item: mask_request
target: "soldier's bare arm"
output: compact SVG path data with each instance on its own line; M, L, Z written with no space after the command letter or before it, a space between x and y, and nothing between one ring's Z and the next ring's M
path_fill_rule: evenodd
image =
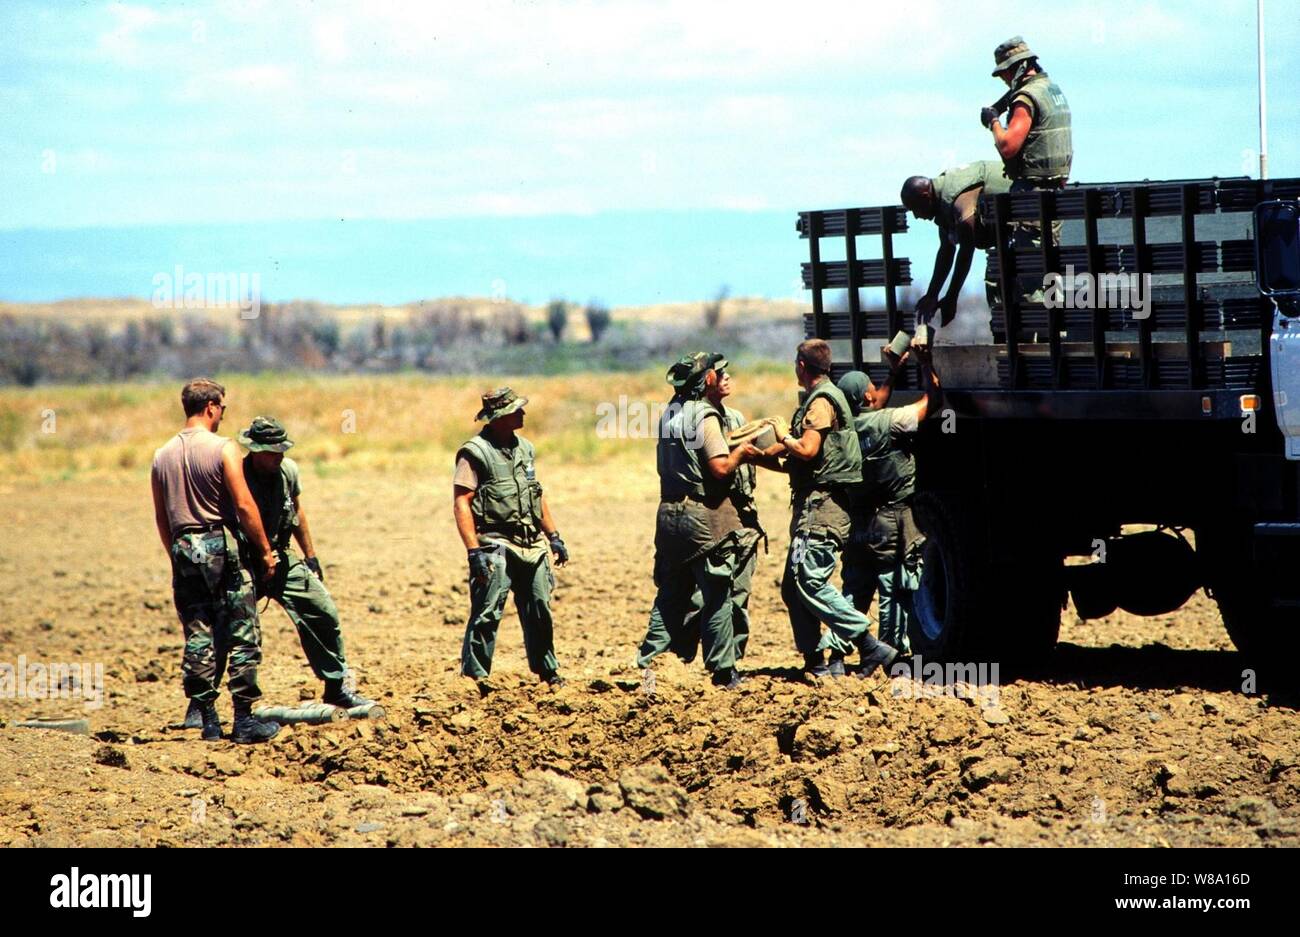
M937 412L942 403L942 391L939 377L933 366L932 352L925 346L916 346L918 357L921 367L921 377L926 394L919 400L905 408L914 412L916 421L918 424L926 419L928 415Z
M935 258L931 280L925 293L917 303L916 310L919 319L923 322L928 321L938 306L938 298L953 264L955 249L950 242L944 229L940 227L939 232L940 245Z
M747 443L733 448L727 456L717 456L708 460L707 464L711 475L716 479L720 480L731 476L741 464L745 462L755 461L763 455L752 444Z
M558 528L551 514L548 502L544 493L541 498L542 528L543 533L549 535L556 532Z
M226 487L234 506L241 528L257 552L261 555L264 579L271 579L278 561L266 535L256 503L247 485L238 446L231 440L222 449L223 474Z
M166 512L165 499L159 479L151 473L151 484L155 521L158 533L165 550L170 554L171 542L170 527Z
M796 439L792 436L786 438L783 448L787 450L791 456L806 461L815 458L821 450L824 431L809 427L804 429L802 436Z
M454 486L453 505L453 513L458 532L467 550L477 549L479 544L471 508L471 502L474 495L474 490L460 486Z
M293 501L298 522L293 531L293 535L301 550L305 560L316 556L305 509L301 506L299 498L295 497Z
M1021 99L1013 103L1011 115L1005 129L998 120L993 121L990 126L993 134L995 146L999 154L1004 160L1013 158L1019 153L1032 126L1032 117L1029 106Z

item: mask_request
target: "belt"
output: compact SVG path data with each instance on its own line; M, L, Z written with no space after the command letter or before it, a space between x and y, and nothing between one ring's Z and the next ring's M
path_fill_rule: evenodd
M203 526L187 525L177 530L173 536L174 540L186 534L195 533L206 533L220 531L224 531L224 524L219 523Z

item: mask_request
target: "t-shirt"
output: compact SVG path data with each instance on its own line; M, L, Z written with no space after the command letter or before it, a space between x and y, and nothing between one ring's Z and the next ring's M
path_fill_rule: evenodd
M476 468L466 456L462 455L456 460L453 478L454 486L461 487L472 491L478 488L478 477Z
M252 467L251 454L245 456L243 465L246 481L257 505L267 538L272 544L287 543L291 528L297 519L292 516L294 502L301 493L299 468L293 460L287 457L282 460L279 471L274 474L260 474Z
M225 485L221 452L229 440L202 428L195 427L183 430L155 452L150 476L160 486L172 538L188 529L200 529L223 525L234 531L237 527L234 508Z
M834 406L824 395L817 398L810 404L802 422L802 429L814 429L820 431L829 431L837 426L837 419Z
M698 433L701 456L704 462L720 456L725 457L729 455L730 448L723 430L721 420L710 417L703 420Z

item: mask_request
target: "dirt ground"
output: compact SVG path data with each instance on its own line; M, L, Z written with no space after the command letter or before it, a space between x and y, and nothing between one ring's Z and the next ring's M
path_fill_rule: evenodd
M175 726L185 709L179 678L181 643L164 555L154 536L146 476L0 486L0 662L103 663L106 699L98 710L78 700L0 699L0 845L942 845L1294 845L1300 842L1300 717L1291 701L1242 691L1244 662L1232 651L1212 601L1200 593L1178 614L1140 620L1121 612L1086 624L1065 612L1059 649L1046 668L1029 675L1003 674L995 706L958 687L927 697L915 681L802 683L778 589L786 515L783 485L771 475L761 479L760 506L773 538L756 576L748 680L738 693L711 688L700 665L662 659L651 687L631 662L649 611L655 485L650 465L612 481L570 464L542 474L575 562L557 575L557 650L569 685L552 692L528 676L513 610L502 626L490 695L456 674L466 608L464 557L450 520L448 474L440 464L424 476L304 471L304 497L362 690L387 706L388 720L287 728L266 746L206 743ZM264 614L263 688L269 701L285 703L320 695L287 617L275 606ZM89 736L15 727L35 716L89 718Z

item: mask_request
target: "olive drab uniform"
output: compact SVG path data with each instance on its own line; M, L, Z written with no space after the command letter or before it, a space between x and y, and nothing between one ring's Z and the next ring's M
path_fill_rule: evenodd
M825 433L817 456L807 461L792 455L786 459L792 494L791 539L781 587L798 650L806 656L828 650L841 655L876 644L870 633L870 619L829 582L852 528L848 507L848 485L862 481L862 458L847 399L829 378L824 378L805 395L791 418L792 432L799 433L810 407L818 399L828 400L835 413L834 425ZM819 623L825 622L829 629L822 635Z
M1045 72L1039 71L1017 88L1012 104L1023 101L1030 105L1032 123L1028 135L1016 156L1005 161L1007 176L1023 188L1054 189L1062 187L1070 175L1073 154L1072 143L1071 112L1067 101L1060 88Z
M303 650L316 677L322 680L343 680L347 668L338 610L325 586L298 556L290 552L291 539L298 522L295 505L301 490L299 468L292 459L284 458L275 474L259 474L253 467L251 457L245 455L244 468L247 483L257 505L267 537L279 560L275 573L270 581L257 584L257 599L271 598L281 605L295 627Z
M1017 155L1005 162L1006 175L1012 180L1011 191L1058 190L1066 184L1071 170L1073 153L1072 144L1071 115L1068 103L1059 86L1043 71L1031 77L1018 88L1012 102L1012 108L1018 102L1028 103L1032 119L1031 128ZM1012 244L1019 250L1042 249L1041 225L1036 221L1020 221L1012 224ZM1044 294L1040 287L1023 295L1023 302L1042 303ZM1053 241L1059 245L1063 227L1059 220L1052 223ZM991 306L997 297L995 291L989 298Z
M1007 175L1001 162L991 160L973 162L945 170L931 180L935 198L935 222L950 244L957 245L957 228L959 220L956 203L959 197L977 188L982 189L982 194L994 195L1009 192L1013 182ZM994 232L987 226L981 223L977 217L975 227L975 247L987 249L993 246L995 241Z
M749 636L749 601L752 589L752 578L757 562L759 540L766 542L766 533L759 522L754 496L758 474L754 465L746 463L738 466L732 477L730 496L743 527L755 532L756 536L746 539L737 557L738 563L731 590L733 640L736 660L743 659ZM694 660L700 641L700 613L703 606L703 595L697 587L691 599L692 611L679 634L670 635L666 630L651 630L647 635L638 656L638 666L645 667L655 657L669 649L687 663ZM725 428L730 431L744 426L746 422L742 412L723 405Z
M481 548L487 553L491 569L486 582L470 579L471 609L462 649L462 673L478 680L490 674L497 632L508 595L512 592L520 620L530 671L539 675L554 673L559 667L553 650L553 627L550 600L555 581L548 548L542 538L542 487L536 478L534 445L516 434L511 447L496 444L487 427L461 447L456 458L467 457L474 467L478 482L470 506Z
M734 583L755 550L760 533L744 522L732 497L733 478L715 480L704 463L700 439L705 420L718 420L720 432L726 425L724 415L707 400L685 399L679 395L674 397L660 419L657 458L661 498L656 517L654 579L657 589L646 635L638 654L638 666L644 666L670 645L687 660L694 657L694 638L687 619L697 621L706 670L717 675L733 669L737 658Z
M739 465L733 476L731 498L743 525L756 533L746 555L742 556L733 583L732 593L733 615L733 629L737 660L744 657L750 632L749 602L752 590L752 581L758 558L758 543L760 539L766 544L767 536L759 520L754 494L757 483L757 468L752 462ZM746 421L742 413L724 405L726 428L733 431L745 425Z
M958 224L962 220L959 216L957 202L960 197L977 188L982 190L980 194L995 195L1010 192L1012 183L1000 161L984 160L950 168L932 179L931 183L935 197L935 222L946 241L955 247L959 241ZM975 231L973 246L986 251L995 245L996 234L992 227L983 223L977 214L974 227ZM986 291L991 303L996 295L997 276L986 259L984 279Z
M231 502L222 485L221 449L230 441L205 430L185 429L156 453L151 473L164 490L172 541L169 549L174 603L185 637L182 665L184 694L195 702L206 703L216 699L223 675L227 675L233 701L250 704L261 697L256 671L262 660L261 639L252 577L241 563L236 538L230 531L239 529Z
M849 488L853 530L843 563L843 591L857 609L867 612L873 596L878 593L879 639L904 654L910 653L909 634L913 617L912 596L920 582L920 561L924 538L913 518L911 504L915 488L915 459L912 449L914 437L898 409L864 410L853 416L863 458L862 482Z

